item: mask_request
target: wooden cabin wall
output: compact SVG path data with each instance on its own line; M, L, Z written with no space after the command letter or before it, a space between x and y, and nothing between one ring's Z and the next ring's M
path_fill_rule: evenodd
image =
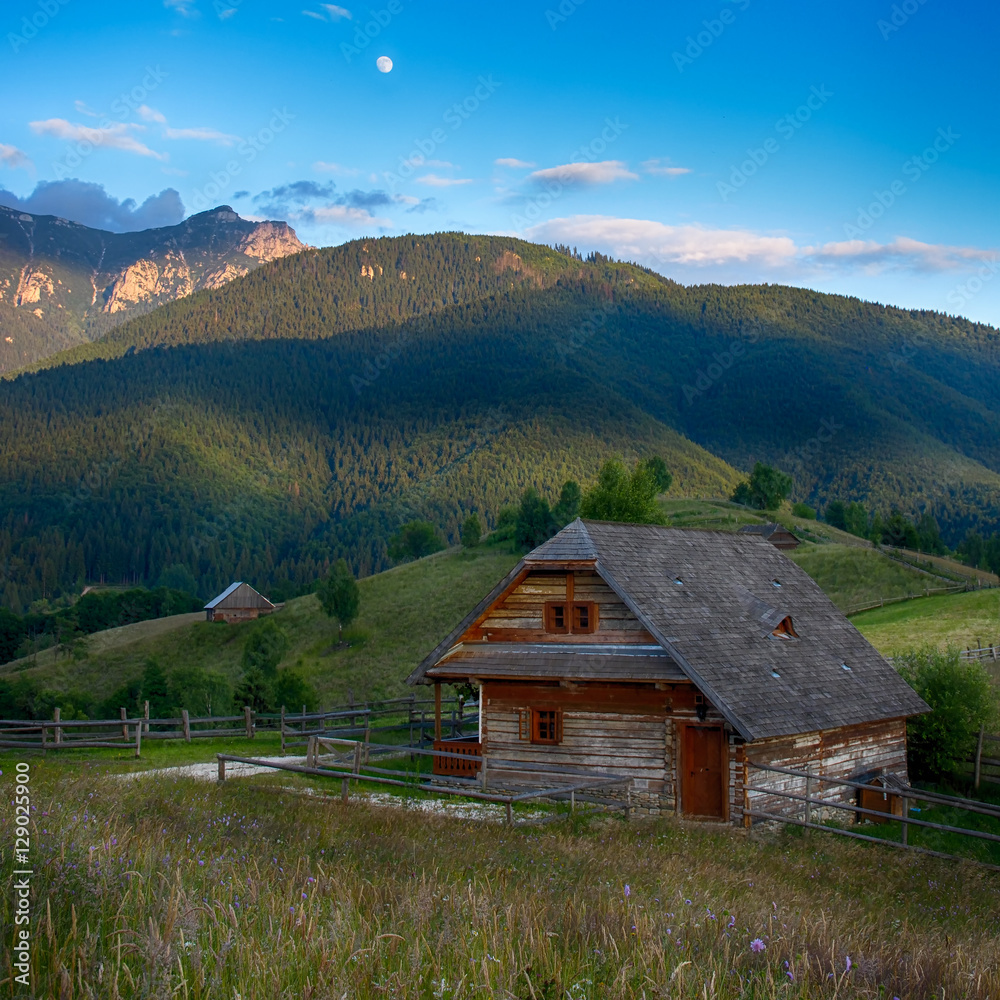
M504 641L598 643L623 643L656 644L655 640L610 587L594 572L543 572L533 571L489 610L484 618L463 635L463 641L479 640ZM572 576L573 599L577 601L592 601L598 606L598 629L592 633L570 635L546 632L544 626L544 604L549 601L566 601L568 592L567 576Z
M481 717L483 750L488 758L583 768L634 777L630 800L636 813L654 815L678 809L678 773L680 725L697 722L697 690L689 683L675 683L656 690L652 684L581 684L563 687L556 683L487 681L481 691ZM520 713L531 708L542 709L556 708L562 711L563 739L559 745L536 744L520 739ZM722 717L709 706L703 722L723 724ZM600 792L603 797L624 797L624 792Z
M733 772L739 772L732 783L731 815L737 817L743 809L742 762L744 756L749 761L853 780L876 771L892 774L908 782L906 755L906 720L898 719L863 724L824 731L756 741L732 748ZM760 794L760 790L773 790L805 794L805 778L758 770L748 766L747 771L749 789L756 790L749 795L750 807L774 814L803 816L804 804L775 795ZM855 790L847 787L826 785L813 781L812 796L828 801L849 803L855 801ZM848 822L854 817L844 809L827 810L826 815ZM813 816L817 815L817 807L813 806Z

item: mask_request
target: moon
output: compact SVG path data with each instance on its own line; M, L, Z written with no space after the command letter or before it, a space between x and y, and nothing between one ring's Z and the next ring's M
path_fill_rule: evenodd
M376 64L379 71L386 74L392 71L393 67L393 61L387 56L383 55L376 60Z

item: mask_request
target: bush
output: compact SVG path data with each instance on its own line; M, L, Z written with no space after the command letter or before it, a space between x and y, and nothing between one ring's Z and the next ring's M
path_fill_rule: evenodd
M463 547L467 549L475 547L479 545L482 535L482 524L477 514L471 514L464 520L461 531L461 540Z
M980 663L962 661L957 650L941 653L930 648L896 657L897 670L932 709L929 713L909 719L907 724L909 765L912 777L925 780L934 780L959 773L962 764L974 751L981 726L990 729L997 717L997 702L987 673Z
M318 694L313 686L303 679L300 674L289 668L285 668L279 671L274 686L273 703L277 706L285 706L289 711L296 712L304 705L307 711L314 711L318 708L319 700Z
M792 488L792 480L790 476L758 461L755 465L749 479L738 484L730 499L734 502L764 510L777 510Z
M435 527L427 521L411 521L405 525L390 540L388 546L388 554L393 561L398 562L421 558L446 548L445 543L439 536Z
M802 502L798 502L792 505L792 515L805 519L813 520L817 518L817 513L815 509L808 505Z
M597 484L583 496L581 507L582 516L589 519L633 523L645 523L660 524L665 523L665 518L656 500L664 481L663 477L657 478L657 467L651 468L649 461L639 463L631 474L621 461L611 460L604 464L599 472Z
M242 664L245 673L257 669L265 678L274 678L278 665L288 649L289 641L285 633L273 619L268 616L258 623L250 633L244 645Z

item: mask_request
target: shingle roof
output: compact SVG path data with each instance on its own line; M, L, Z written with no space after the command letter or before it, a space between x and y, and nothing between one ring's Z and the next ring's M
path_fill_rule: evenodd
M601 680L686 681L686 676L661 646L608 646L596 644L578 645L557 643L499 643L473 642L460 644L426 672L427 676L439 678L476 676L513 679L544 678L575 680Z
M685 673L746 739L803 733L922 713L928 707L832 603L810 576L758 534L710 532L577 520L527 556L415 671L410 681L419 681L452 647L470 622L501 594L525 566L591 558L596 569ZM770 631L787 616L791 618L798 639L773 639Z
M211 610L216 608L216 606L236 591L240 587L242 586L242 582L235 582L211 601L205 605L204 610Z
M764 524L749 524L739 527L738 532L746 534L759 534L768 539L774 534L779 531L783 532L796 537L792 531L781 524L776 522L771 522Z

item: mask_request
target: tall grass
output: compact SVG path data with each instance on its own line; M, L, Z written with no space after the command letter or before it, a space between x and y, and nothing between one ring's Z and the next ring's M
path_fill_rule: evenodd
M973 866L891 854L886 849L819 837L749 838L737 831L684 827L668 821L568 820L542 828L477 824L309 797L287 788L277 776L216 784L145 779L126 783L90 768L73 772L43 762L35 770L34 996L61 998L360 998L612 998L997 997L1000 993L1000 946L995 931L1000 879ZM14 995L9 950L0 959L3 995ZM11 926L10 894L2 895L0 923ZM4 814L0 834L8 844L12 817Z

